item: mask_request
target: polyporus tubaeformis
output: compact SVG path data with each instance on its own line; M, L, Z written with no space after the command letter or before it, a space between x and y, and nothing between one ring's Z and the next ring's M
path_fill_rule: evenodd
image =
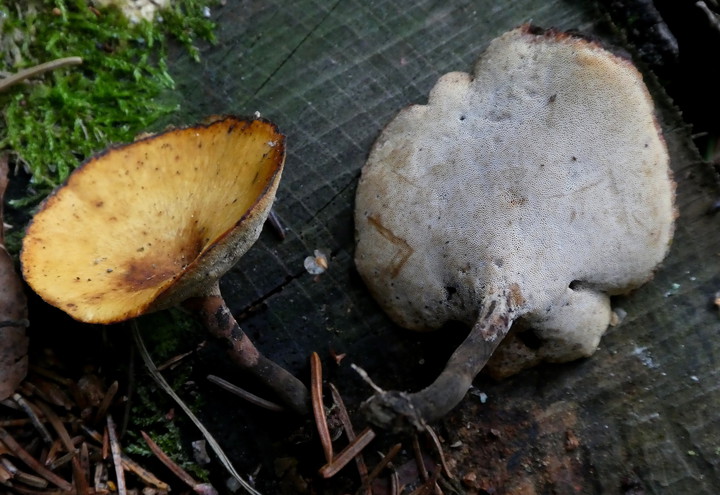
M377 394L365 404L375 424L386 425L409 422L417 427L440 417L459 402L512 325L520 318L542 341L538 349L525 348L519 340L496 356L495 370L499 375L516 372L541 359L564 362L593 354L611 319L610 295L625 293L647 281L666 254L672 237L674 217L674 186L668 164L669 159L648 91L634 65L593 43L564 33L538 30L526 24L495 39L475 66L474 75L456 72L443 75L430 93L428 104L405 108L390 122L376 141L363 171L356 197L356 266L375 298L396 323L411 330L433 330L454 319L474 326L435 383L417 393L389 392Z
M307 412L310 398L304 384L261 354L240 328L220 295L219 280L257 240L275 197L285 161L285 138L273 123L260 119L248 120L230 116L217 117L212 123L167 131L109 149L86 161L46 200L28 228L21 253L22 270L26 281L43 299L81 322L109 324L182 303L196 310L212 334L224 340L234 361L273 389L293 411Z

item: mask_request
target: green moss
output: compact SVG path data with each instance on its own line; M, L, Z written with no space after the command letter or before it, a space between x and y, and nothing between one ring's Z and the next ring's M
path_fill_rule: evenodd
M200 341L204 335L204 331L196 320L178 308L172 308L167 310L142 316L137 320L146 346L152 350L153 360L159 365L180 353L191 351Z
M161 12L162 21L131 23L115 8L98 10L89 8L89 0L0 0L0 71L11 73L51 60L72 56L83 57L83 65L57 70L0 93L0 106L3 110L0 126L0 150L6 150L32 174L31 183L25 197L12 203L17 206L36 203L67 178L70 172L89 156L113 143L130 142L138 133L150 129L158 119L177 110L179 105L172 94L174 83L167 69L167 51L170 40L176 39L195 60L199 60L198 39L213 41L214 24L204 16L203 8L217 4L212 0L174 0L171 7ZM183 425L184 414L170 420L165 415L174 405L148 376L138 379L126 449L130 454L151 455L139 433L144 429L172 459L199 478L205 478L205 471L193 463L182 442L178 424ZM156 362L161 363L174 355L190 350L188 342L195 342L200 334L193 320L178 311L164 311L141 319L140 325ZM190 375L190 366L184 364L165 374L175 389L181 390ZM22 234L19 230L6 235L6 242L13 251L18 251ZM196 396L188 405L197 411L202 405Z
M4 233L4 243L5 247L10 254L15 258L20 251L22 243L22 239L24 235L24 232L17 230L12 230Z
M168 413L174 405L166 397L165 393L151 384L143 382L137 389L136 395L133 399L135 405L131 408L131 425L124 440L124 452L132 456L138 456L150 458L154 457L141 435L140 430L145 431L172 460L196 478L202 481L207 480L208 472L192 460L190 452L182 441L182 433L177 421L183 423L185 419L181 412L177 417L168 417ZM180 383L172 384L177 389L186 379L185 373L181 373L172 380ZM158 407L167 402L167 408ZM192 406L198 408L199 404Z
M199 59L195 39L213 40L213 23L203 16L203 8L215 3L210 0L176 0L169 9L161 13L162 21L131 23L115 8L99 10L89 8L87 0L0 0L0 70L12 72L61 57L81 56L83 65L54 71L27 85L19 85L0 95L0 104L4 109L4 121L0 128L0 149L9 150L32 174L31 184L34 190L28 191L28 199L36 200L64 181L72 170L88 156L112 143L131 141L136 134L149 128L157 119L178 109L172 97L159 99L160 94L172 90L174 83L167 69L166 58L168 41L174 38L184 45L194 58Z
M142 438L140 431L145 431L171 459L196 478L205 481L208 475L206 470L195 463L182 439L183 431L194 430L193 426L166 393L160 389L148 374L142 374L138 379L135 396L132 401L130 424L124 444L125 453L148 457L154 456ZM200 325L192 318L178 309L172 309L139 317L138 324L144 341L151 353L154 362L159 365L175 356L195 349L203 335ZM189 361L183 361L177 366L162 373L174 390L178 392L193 411L201 411L203 404L201 396L197 394L186 394L182 392L191 376L192 369ZM168 419L167 414L172 409L178 413Z

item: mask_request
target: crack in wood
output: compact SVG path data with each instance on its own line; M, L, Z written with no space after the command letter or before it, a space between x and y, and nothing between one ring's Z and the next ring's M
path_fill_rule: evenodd
M282 282L274 287L265 292L242 308L238 313L236 320L239 322L243 321L259 311L264 302L274 295L282 292L290 283L307 273L303 270L293 274L287 274Z
M310 219L310 222L316 218L328 207L339 197L344 194L347 190L355 186L359 177L360 179L361 172L358 170L356 174L354 174L349 182L342 186L340 188L325 204L318 209L316 211Z
M329 17L340 3L340 0L337 0L321 19L309 31L283 59L278 65L266 78L252 94L245 101L242 105L247 105L250 100L258 95L260 92L296 53L301 46L306 42Z

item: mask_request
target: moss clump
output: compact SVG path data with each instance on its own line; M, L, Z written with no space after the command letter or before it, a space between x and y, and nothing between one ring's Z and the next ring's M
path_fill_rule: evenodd
M167 310L141 316L138 320L139 327L143 333L143 338L146 344L152 351L153 360L159 365L167 361L180 353L191 351L203 339L205 334L200 324L186 313L177 308L171 308Z
M161 103L157 97L175 86L166 65L167 43L172 38L179 40L196 60L199 55L195 39L213 40L214 24L204 16L204 9L214 2L210 0L177 0L153 22L143 21L132 24L115 7L99 10L90 6L87 0L0 0L0 71L13 72L61 57L80 56L84 61L82 65L52 72L28 85L19 85L0 95L0 104L4 109L4 121L0 126L0 150L10 150L31 173L33 191L38 198L65 180L69 174L82 160L111 143L131 141L136 134L147 129L159 118L177 109L177 103Z
M112 143L127 142L153 125L154 121L178 109L170 93L175 84L167 69L167 51L170 40L174 39L184 46L195 60L200 59L196 39L214 41L214 25L205 15L204 9L217 3L213 0L175 0L152 21L130 23L116 7L97 9L87 0L0 0L0 72L11 73L48 61L71 56L83 57L83 65L54 71L0 93L0 151L7 151L31 173L31 183L26 197L13 203L17 206L36 202L65 180L73 169L89 156ZM207 472L193 463L183 447L179 427L165 413L174 406L156 387L149 377L144 377L137 385L125 450L129 453L151 455L139 433L140 428L146 430L168 455L198 478L204 478ZM175 310L147 316L143 323L155 330L149 343L157 360L162 362L179 349L183 349L181 339L194 332L193 322ZM173 370L172 385L179 389L187 382L190 371L187 366ZM19 252L22 232L18 230L6 235L6 241L13 252ZM199 398L195 397L191 407L200 408Z
M196 478L202 481L206 481L209 474L207 470L200 466L192 459L187 446L183 444L181 429L175 421L185 421L184 414L177 419L170 413L172 406L165 410L158 410L158 405L164 401L158 400L158 396L164 397L164 392L148 384L138 387L131 411L132 428L127 431L127 436L124 441L124 453L149 458L155 457L141 436L140 431L145 431L172 460ZM200 407L197 403L194 407Z
M145 431L171 459L201 481L207 480L208 471L194 462L183 440L183 432L192 427L186 417L164 391L159 388L149 375L143 373L138 378L135 389L136 393L132 400L130 424L124 444L125 453L147 457L154 457L141 436L140 430ZM179 354L192 350L197 346L203 335L196 321L176 308L139 317L138 324L147 347L151 350L153 360L158 366ZM198 411L202 409L203 403L201 396L188 390L188 383L191 379L192 366L186 361L162 373L176 392L177 390L191 410ZM171 410L178 411L176 415L168 415ZM193 429L193 435L199 437Z

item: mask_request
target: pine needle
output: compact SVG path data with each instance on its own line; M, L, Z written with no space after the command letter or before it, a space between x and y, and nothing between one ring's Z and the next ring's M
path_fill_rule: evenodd
M150 374L156 382L178 405L187 415L203 435L208 443L219 459L221 463L232 477L236 479L245 490L252 495L261 495L240 476L232 465L230 461L216 440L189 408L175 392L160 373L155 365L144 344L136 321L132 321L131 324L134 339L139 352Z

